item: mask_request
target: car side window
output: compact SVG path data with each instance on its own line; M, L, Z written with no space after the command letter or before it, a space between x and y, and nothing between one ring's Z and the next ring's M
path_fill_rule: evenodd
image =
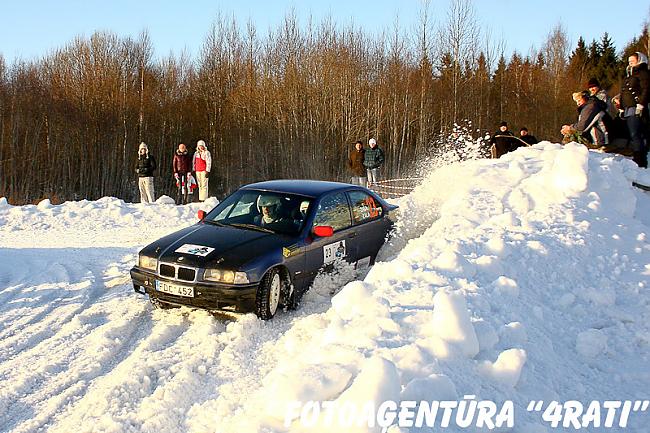
M336 231L346 228L351 226L350 210L345 193L333 193L321 199L315 214L313 226L331 226Z
M379 218L383 215L383 209L374 197L362 191L350 191L348 192L352 206L352 214L354 223L357 224L372 220Z

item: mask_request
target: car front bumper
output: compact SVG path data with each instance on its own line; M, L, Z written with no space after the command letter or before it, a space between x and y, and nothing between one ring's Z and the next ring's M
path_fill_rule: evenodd
M255 310L255 300L259 283L254 283L243 285L232 285L201 283L192 283L174 280L159 276L152 272L147 271L134 266L130 271L131 278L136 292L144 295L148 294L151 298L170 304L210 310L234 310L238 312L250 312ZM158 291L155 287L156 280L194 288L194 297L179 296Z

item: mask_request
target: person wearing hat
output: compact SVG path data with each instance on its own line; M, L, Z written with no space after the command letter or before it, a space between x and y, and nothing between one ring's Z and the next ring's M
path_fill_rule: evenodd
M525 126L520 129L520 139L529 145L532 145L538 143L539 141L535 136L529 133L528 129Z
M493 136L489 140L491 156L493 158L499 158L506 153L514 150L518 147L520 142L508 128L507 122L503 121L499 123L499 130L495 132Z
M366 149L364 155L363 164L366 169L367 177L367 186L370 187L379 181L379 170L384 162L384 152L377 144L376 139L372 138L369 141L369 149Z
M204 202L208 196L208 181L211 168L211 155L206 146L204 140L198 140L197 145L197 149L193 156L192 163L193 172L195 172L199 191L199 201Z
M156 162L153 156L149 154L148 145L143 141L139 146L135 170L138 177L138 181L141 203L153 203L155 200L154 188L153 173L156 168Z
M611 98L608 95L606 90L602 88L597 78L592 77L588 80L587 85L587 89L591 95L601 101L605 104L606 111L608 115L612 118L616 117L617 113Z

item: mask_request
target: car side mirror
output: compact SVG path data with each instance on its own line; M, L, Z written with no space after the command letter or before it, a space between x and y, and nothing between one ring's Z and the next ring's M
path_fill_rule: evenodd
M312 231L314 235L321 237L330 237L332 236L334 232L333 227L329 226L315 226Z
M206 214L207 213L203 210L199 210L197 215L199 220L201 221L205 218Z

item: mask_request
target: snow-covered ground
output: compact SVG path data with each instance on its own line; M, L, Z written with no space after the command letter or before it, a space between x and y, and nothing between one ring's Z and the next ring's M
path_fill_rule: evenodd
M401 211L398 234L382 252L382 258L366 276L345 268L337 275L320 276L298 310L264 323L251 314L235 318L186 309L156 310L131 288L128 272L140 248L160 236L194 223L199 205L175 206L162 200L154 205L131 204L115 199L15 207L0 199L0 432L234 432L343 431L324 425L325 413L311 430L300 425L300 413L286 410L295 401L371 402L462 400L466 396L497 402L514 402L515 427L495 430L529 433L576 430L543 422L540 412L526 410L530 401L590 401L650 399L650 194L631 187L632 180L650 184L650 176L629 161L570 145L544 143L492 160L477 160L448 165L433 172L415 191L400 200ZM587 428L580 431L646 432L650 423L648 411L630 412L628 427ZM432 430L392 426L389 433ZM438 431L488 431L475 428L465 430L452 426ZM206 210L217 203L214 199L202 205ZM354 431L381 431L379 426Z

